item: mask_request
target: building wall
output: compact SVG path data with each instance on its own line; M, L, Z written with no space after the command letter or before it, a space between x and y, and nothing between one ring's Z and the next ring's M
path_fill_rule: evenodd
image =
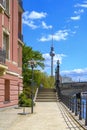
M6 59L5 65L3 66L7 66L7 68L4 74L2 75L0 75L0 108L5 107L16 105L18 104L18 97L20 93L21 91L22 93L23 86L22 69L22 46L21 42L23 41L20 42L21 46L20 51L20 56L21 66L18 66L18 42L19 44L18 35L18 8L19 10L18 5L19 7L18 2L18 0L9 0L10 3L9 4L10 8L9 13L9 15L5 13L5 11L4 10L0 11L0 48L3 48L3 32L7 33L9 36L9 59ZM9 99L6 99L7 98Z
M0 47L2 47L2 14L0 14Z
M62 83L74 82L73 81L71 77L63 76L62 77Z
M17 105L18 103L18 95L22 92L23 86L22 78L17 76L18 75L9 74L9 70L8 73L7 73L3 76L0 77L0 108L3 107L12 106L13 105ZM9 94L10 97L8 102L5 102L5 80L9 80L10 84L9 85L10 89Z
M4 78L0 79L1 82L0 82L0 107L12 106L12 105L15 105L18 104L18 84L17 84L17 78L14 77L9 77L9 75L8 76L9 78L12 78L8 80L10 81L10 91L9 91L10 93L9 93L10 98L9 98L11 100L7 101L7 102L5 101L5 79L6 77L4 77ZM6 75L7 76L7 75ZM7 78L8 79L8 78ZM15 78L15 79L14 78Z
M18 38L18 5L17 0L13 0L12 5L12 20L11 18L12 22L12 46L13 44L12 49L12 53L13 55L12 60L17 63L17 54L16 56L17 52Z

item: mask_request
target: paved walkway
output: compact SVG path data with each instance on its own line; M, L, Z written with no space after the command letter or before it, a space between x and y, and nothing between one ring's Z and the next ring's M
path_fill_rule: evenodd
M29 114L25 115L21 115L17 113L22 113L23 111L23 109L17 109L13 108L4 110L2 111L0 111L0 130L80 130L73 122L69 124L69 120L66 120L68 119L64 117L63 112L65 111L63 108L63 111L59 102L36 102L36 104L34 108L34 113L32 114L30 114L31 109L30 108L26 108L26 112L29 112Z

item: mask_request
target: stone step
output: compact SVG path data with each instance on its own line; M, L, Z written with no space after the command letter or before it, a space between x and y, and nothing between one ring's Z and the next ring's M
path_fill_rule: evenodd
M39 89L39 91L43 91L44 93L44 91L49 92L55 92L55 89Z
M56 97L37 97L37 99L56 99Z
M57 102L57 99L36 99L36 102Z
M55 92L50 91L52 92L48 91L50 92L43 91L45 92L40 91L37 93L44 93L42 94L46 93L51 94L51 93L55 94Z
M56 102L57 100L55 89L43 88L39 90L36 100L36 102Z
M51 96L46 96L48 95L44 96L39 95L39 96L36 97L39 98L56 98L56 96L55 95Z
M56 94L38 94L38 96L43 96L41 97L50 96L48 97L52 96L56 96Z

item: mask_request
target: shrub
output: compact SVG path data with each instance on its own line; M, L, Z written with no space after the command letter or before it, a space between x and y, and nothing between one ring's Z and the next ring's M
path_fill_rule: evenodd
M31 107L31 99L27 98L27 96L23 93L22 92L19 96L19 106L24 107Z

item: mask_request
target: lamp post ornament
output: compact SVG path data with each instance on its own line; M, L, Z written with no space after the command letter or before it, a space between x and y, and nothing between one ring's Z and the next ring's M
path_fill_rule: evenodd
M31 93L31 101L32 99L31 108L31 113L33 113L33 104L34 106L33 99L33 82L34 76L33 78L34 75L33 70L36 63L36 61L32 59L33 60L28 61L29 65L31 66L32 72L32 82L31 86L32 84L31 90L32 88Z

